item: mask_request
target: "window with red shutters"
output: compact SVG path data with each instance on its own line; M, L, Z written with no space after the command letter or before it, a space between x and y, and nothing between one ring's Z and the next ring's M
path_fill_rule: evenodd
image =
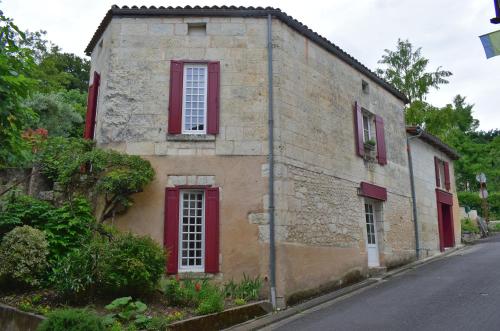
M363 123L363 116L362 112L361 107L358 102L355 102L354 109L353 108L354 127L355 141L356 151L357 155L363 157L365 153L364 147L363 134L364 136Z
M218 134L219 128L220 88L220 62L188 61L176 61L172 60L170 70L169 116L168 130L168 134Z
M375 114L376 139L377 153L378 164L382 165L386 165L387 163L386 146L385 142L384 123L383 118Z
M219 189L211 187L184 187L166 188L165 205L165 226L164 243L165 247L170 253L166 273L173 274L180 272L196 272L219 273Z
M434 157L435 173L436 188L441 186L440 175L440 169L439 165L440 161L437 157Z
M93 81L89 88L88 93L87 108L85 125L84 132L84 138L89 140L94 139L97 111L97 104L98 94L100 82L100 75L96 72L94 72Z
M451 187L450 183L450 179L449 164L448 162L443 162L444 172L444 182L446 190L449 191Z

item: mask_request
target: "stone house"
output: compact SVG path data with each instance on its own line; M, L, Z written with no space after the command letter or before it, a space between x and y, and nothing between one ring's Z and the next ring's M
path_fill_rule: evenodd
M461 230L460 213L454 178L453 161L459 158L458 153L434 136L415 127L407 127L406 131L409 137L420 138L408 144L411 149L415 184L418 225L417 231L419 235L419 250L422 256L429 256L454 246L461 241Z
M118 226L151 236L170 250L168 273L205 275L221 280L238 279L244 275L269 277L273 302L278 298L291 299L296 294L322 286L339 286L343 282L366 276L371 268L390 267L403 264L415 258L415 239L403 109L407 98L337 46L278 9L231 7L130 7L114 7L107 13L85 51L91 58L91 78L85 136L96 141L99 146L142 156L151 162L156 171L155 181L135 198L135 206L125 215L113 220ZM430 248L436 236L422 236ZM422 231L436 232L436 226L423 226ZM422 199L422 208L433 208L432 203ZM428 213L428 224L435 215Z

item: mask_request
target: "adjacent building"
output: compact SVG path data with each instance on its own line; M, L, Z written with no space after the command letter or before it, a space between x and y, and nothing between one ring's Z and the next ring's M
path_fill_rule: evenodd
M155 181L135 198L135 206L114 221L120 227L151 236L170 251L167 273L211 276L220 280L259 275L275 283L278 297L287 299L296 294L366 276L372 268L394 267L415 259L416 249L407 150L407 134L414 134L405 129L403 108L408 101L405 96L337 46L278 9L245 7L114 7L106 15L85 51L91 56L91 78L85 135L100 146L142 156L151 162L156 171ZM457 207L454 190L452 161L457 155L443 144L430 144L422 134L413 148L416 172L417 202L420 215L421 248L433 254L441 248L455 245L460 223L444 221ZM440 177L440 185L431 186L429 176L435 178L433 155L447 170ZM429 201L430 190L437 199ZM455 206L449 210L438 205Z

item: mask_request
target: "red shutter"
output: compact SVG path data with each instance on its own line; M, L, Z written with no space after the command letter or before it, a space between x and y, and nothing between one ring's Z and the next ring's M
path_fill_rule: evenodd
M383 165L387 164L386 147L385 143L384 124L383 118L375 114L376 141L377 149L377 155L379 165Z
M94 138L94 133L96 117L97 105L98 92L100 83L100 75L96 72L94 72L93 83L89 86L87 104L87 109L85 126L84 133L84 138L89 140Z
M220 62L208 62L208 75L207 116L207 134L218 134L219 130L219 109L220 79Z
M363 118L361 110L361 106L356 102L355 101L354 110L354 121L355 137L356 151L357 155L363 157L365 152L364 153L363 131Z
M435 169L435 174L436 186L439 187L440 187L440 183L439 166L439 159L436 157L434 157Z
M444 162L444 181L446 190L450 191L450 179L449 166L448 162Z
M219 273L219 188L207 188L205 191L206 198L205 207L205 273Z
M180 134L182 125L182 106L183 84L183 62L177 61L172 60L170 66L170 82L169 103L168 126L168 134Z
M165 197L165 212L164 235L164 243L165 249L169 252L167 266L167 274L176 274L178 270L178 259L179 213L179 199L180 193L178 188L166 188Z

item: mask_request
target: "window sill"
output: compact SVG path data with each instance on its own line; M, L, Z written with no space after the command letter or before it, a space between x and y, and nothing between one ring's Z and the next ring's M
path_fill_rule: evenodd
M183 141L188 142L207 141L215 141L215 135L203 134L175 134L177 135L168 134L166 138L167 141Z

